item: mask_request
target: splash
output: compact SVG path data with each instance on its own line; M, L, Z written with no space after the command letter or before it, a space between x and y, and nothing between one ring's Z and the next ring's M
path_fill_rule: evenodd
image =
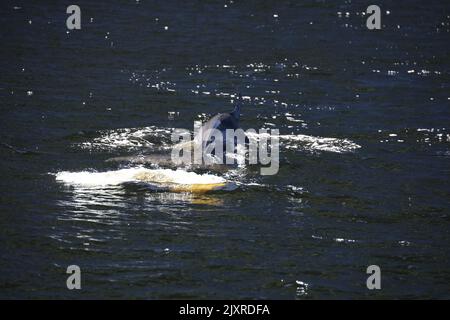
M338 153L354 152L357 148L358 149L362 147L349 139L343 139L326 137L312 136L299 134L297 135L290 134L292 135L279 135L281 145L284 149L293 150L304 150L313 152L316 151L322 151ZM259 139L262 135L251 133L246 135L251 139Z
M84 149L93 150L119 150L126 149L127 151L134 150L140 150L146 147L153 150L170 150L172 146L170 136L174 129L172 128L160 128L152 126L141 128L130 128L102 131L99 136L95 138L91 141L87 141L76 145ZM319 151L338 153L342 153L353 152L357 149L361 148L361 146L348 139L304 135L300 134L296 135L292 134L290 135L280 135L281 147L287 150L303 150L312 152ZM246 133L250 139L259 139L260 134Z
M362 147L349 139L344 139L325 137L320 137L305 135L299 135L281 135L280 139L286 141L285 146L286 149L300 149L302 148L311 151L323 151L337 153L341 153L352 152Z
M179 188L180 185L211 185L224 184L227 182L224 178L210 174L199 174L182 170L160 169L149 169L139 167L109 171L103 172L92 172L88 171L74 172L63 171L55 174L56 180L71 185L77 185L87 187L99 187L119 185L130 182L145 182L163 185L175 185Z
M110 130L100 131L99 136L89 141L75 144L78 148L94 151L126 150L128 151L135 150L139 150L143 148L162 149L167 148L170 140L170 135L173 129L169 128L160 128L153 126L137 128L126 128Z

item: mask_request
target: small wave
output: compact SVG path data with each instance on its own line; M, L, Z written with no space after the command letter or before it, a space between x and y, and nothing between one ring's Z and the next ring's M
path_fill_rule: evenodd
M123 184L129 182L147 182L165 184L178 184L182 185L203 184L218 184L227 182L224 178L210 174L199 174L182 170L160 169L148 169L140 167L136 168L132 168L108 171L104 172L92 172L88 171L74 172L63 171L56 173L56 180L67 184L85 186L98 187Z
M297 135L281 135L279 136L281 144L285 149L296 150L318 151L322 151L338 153L352 152L362 147L349 139L330 138L326 137L312 136L299 134ZM268 136L268 133L264 133L260 134L251 133L246 135L251 139L258 139L265 135Z
M82 142L77 145L83 149L94 150L115 150L119 149L138 150L147 147L153 150L167 150L172 146L171 139L171 134L175 128L163 128L152 126L140 128L128 128L104 131L100 133L100 136L95 138L91 141ZM349 139L344 139L297 134L299 135L290 134L292 135L281 135L279 136L282 147L287 150L321 151L339 153L353 152L362 147ZM248 139L258 139L264 136L268 136L268 133L252 133L247 133Z
M324 137L319 137L304 135L281 135L280 138L281 139L287 140L286 149L298 149L302 148L313 151L322 151L338 153L352 152L362 147L349 139L344 139ZM295 143L300 141L303 145Z
M96 137L90 141L74 144L82 149L94 151L114 150L118 149L135 150L141 149L146 147L150 147L154 149L163 149L167 148L171 133L174 129L170 128L161 128L153 126L138 128L126 128L103 131L100 132L100 136Z

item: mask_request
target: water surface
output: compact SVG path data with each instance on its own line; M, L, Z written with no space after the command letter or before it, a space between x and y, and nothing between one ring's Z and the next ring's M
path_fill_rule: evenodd
M82 10L82 30L66 30L66 7L73 3L5 1L1 2L0 145L0 298L249 298L292 299L355 298L449 298L450 273L449 230L450 61L449 50L450 7L445 1L381 1L382 31L369 31L365 26L365 4L352 1L139 1L77 1ZM240 183L237 189L200 195L168 192L118 185L86 186L60 182L57 173L113 172L138 166L104 161L113 157L168 150L173 128L193 129L193 121L232 109L232 95L239 91L244 95L242 128L278 128L282 136L280 171L275 176L261 176L254 167L241 168L225 175L205 171ZM69 291L66 287L66 267L73 263L82 269L82 291ZM382 270L382 291L369 291L366 287L366 267L375 264Z

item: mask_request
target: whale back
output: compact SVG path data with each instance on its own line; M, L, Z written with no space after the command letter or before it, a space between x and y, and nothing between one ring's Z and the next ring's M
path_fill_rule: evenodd
M211 130L214 129L221 131L223 140L225 143L226 137L225 133L227 129L231 129L235 130L239 128L239 120L230 113L221 113L216 115L202 125L201 132L202 135L201 138L202 143L205 145L209 144L211 141L212 134Z

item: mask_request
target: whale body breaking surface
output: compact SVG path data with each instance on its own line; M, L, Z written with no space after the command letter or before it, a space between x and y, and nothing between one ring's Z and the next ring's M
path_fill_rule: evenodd
M183 170L161 169L148 169L141 166L136 168L131 168L101 172L82 171L78 172L61 171L55 174L56 180L69 185L94 188L98 187L117 186L132 183L148 183L154 186L158 186L163 190L168 190L176 192L205 192L217 190L230 186L230 184L225 178L211 174L200 174L193 172L188 172Z

